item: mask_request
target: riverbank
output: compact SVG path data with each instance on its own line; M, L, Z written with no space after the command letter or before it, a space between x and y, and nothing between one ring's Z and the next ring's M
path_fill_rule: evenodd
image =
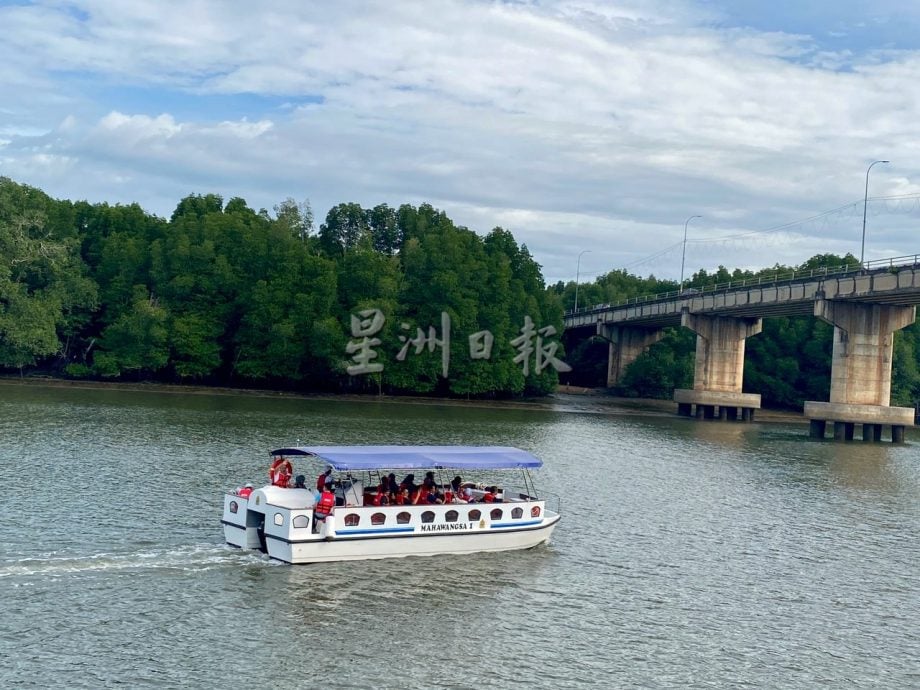
M676 415L676 404L669 400L617 397L608 394L605 390L570 386L559 386L554 394L545 397L514 400L470 400L413 396L371 395L319 393L303 393L262 389L251 389L138 382L86 381L37 376L21 377L0 377L0 385L53 387L74 389L135 391L185 395L214 395L279 398L421 405L442 405L480 408L531 409L572 413L621 415L626 414L649 415ZM791 411L757 410L755 421L793 423L806 421L803 414Z

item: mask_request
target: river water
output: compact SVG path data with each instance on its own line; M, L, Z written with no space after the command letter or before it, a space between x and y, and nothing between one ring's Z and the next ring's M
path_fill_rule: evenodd
M590 414L563 397L555 410L540 410L33 386L0 384L0 476L6 491L0 504L2 625L0 629L0 687L336 687L375 688L782 687L920 687L920 436L909 434L905 446L810 442L803 424L724 424L651 413ZM524 447L545 460L537 486L563 495L563 519L549 544L524 552L291 567L224 546L219 522L223 490L265 477L268 449L299 441L305 444L498 444Z

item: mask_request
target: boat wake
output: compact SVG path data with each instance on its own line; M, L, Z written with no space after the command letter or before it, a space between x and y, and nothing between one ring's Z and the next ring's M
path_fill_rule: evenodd
M30 557L0 562L0 578L33 576L56 577L105 571L137 571L159 569L171 569L185 571L203 571L227 565L237 567L241 564L274 564L260 553L247 551L243 552L224 545L219 546L209 543L165 549L151 549L133 552L117 553L105 552L82 556L64 556L53 554L37 557Z

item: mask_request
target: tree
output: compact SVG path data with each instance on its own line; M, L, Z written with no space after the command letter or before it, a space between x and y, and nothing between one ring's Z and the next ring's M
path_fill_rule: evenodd
M85 266L79 256L79 244L72 234L60 231L48 222L48 212L57 217L68 216L55 211L55 202L37 190L17 184L6 178L0 178L0 366L21 368L36 364L40 359L63 353L62 337L69 338L88 313L96 307L96 287L85 275Z

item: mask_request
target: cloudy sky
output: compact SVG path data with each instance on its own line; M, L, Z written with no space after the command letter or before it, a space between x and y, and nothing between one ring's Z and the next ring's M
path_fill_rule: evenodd
M0 1L0 174L63 198L139 204L166 217L185 194L213 192L269 209L286 197L310 200L319 222L337 202L434 204L458 223L483 233L500 224L529 246L549 281L591 278L616 267L676 280L680 275L685 222L690 216L685 270L797 264L820 252L860 254L866 172L873 160L891 159L870 171L866 260L920 253L920 3L889 0L660 0L382 1L90 0Z

